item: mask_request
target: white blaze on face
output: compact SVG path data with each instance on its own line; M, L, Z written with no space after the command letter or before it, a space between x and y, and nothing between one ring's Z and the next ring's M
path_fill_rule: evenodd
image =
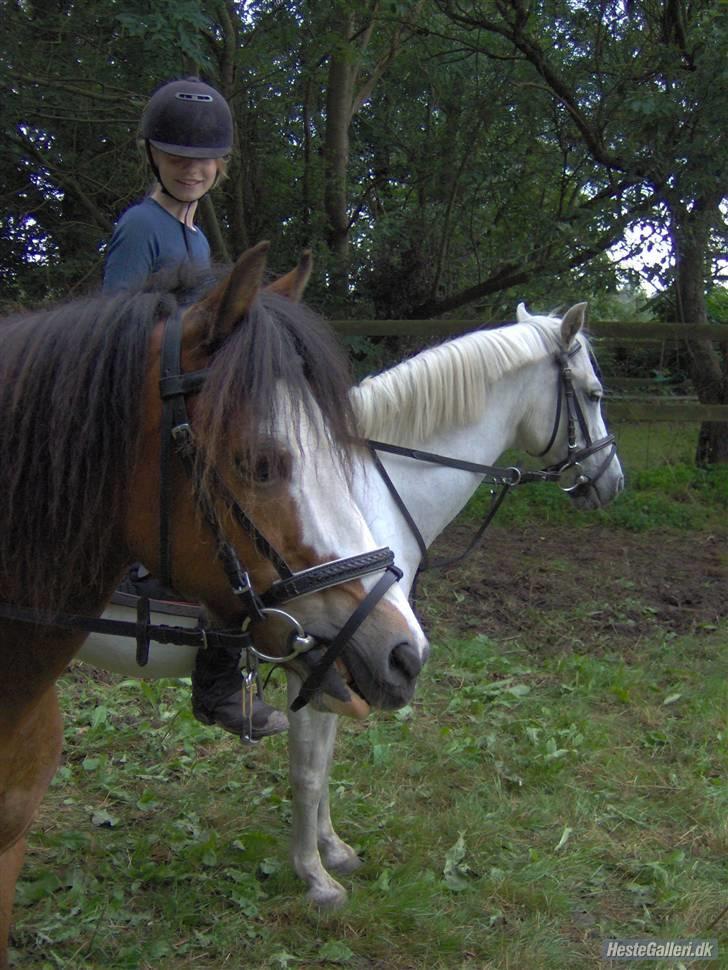
M314 551L321 561L351 557L380 548L374 539L361 511L355 502L344 469L333 453L323 430L315 427L303 416L299 433L300 447L291 428L292 422L287 425L287 439L292 457L292 477L290 489L299 509L303 544ZM409 605L407 598L395 582L382 599L400 614L410 642L415 645L423 659L428 648L427 640ZM383 574L378 572L365 577L361 581L368 592Z

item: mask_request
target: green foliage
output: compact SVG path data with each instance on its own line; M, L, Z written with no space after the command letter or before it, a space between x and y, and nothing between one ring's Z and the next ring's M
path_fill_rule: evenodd
M726 320L726 291L716 270L723 257L721 203L726 182L726 156L719 137L724 113L726 19L718 4L703 0L688 5L604 0L598 17L584 4L519 5L397 4L198 4L190 0L94 0L56 8L30 3L5 4L0 49L0 198L0 271L4 282L0 311L76 294L100 282L104 253L115 219L144 193L150 175L136 145L139 117L149 93L167 78L197 72L224 91L234 114L237 137L228 178L215 192L214 207L225 254L233 257L260 239L272 240L272 270L287 271L305 246L314 250L316 270L306 298L326 315L366 318L430 317L456 311L472 319L512 319L517 301L543 310L590 297L594 314L634 319L645 311L637 274L622 270L607 254L620 241L644 259L644 273L661 294L648 312L693 320L707 319ZM624 354L618 347L617 373L683 378L688 373L704 400L726 386L724 358L718 354L659 357L654 349ZM344 252L332 251L332 226L325 202L333 181L327 150L331 100L346 96ZM360 370L380 365L392 348L359 339L354 350ZM350 91L337 90L328 71L334 54L350 68ZM677 293L674 265L678 256L687 282ZM672 258L653 259L656 244L669 247ZM628 299L614 296L626 281Z
M201 10L199 4L191 0L154 0L137 10L129 10L118 13L115 19L122 29L122 36L133 38L136 44L141 44L146 57L155 58L164 46L172 44L186 59L190 69L195 68L208 72L214 69L214 62L210 55L209 47L214 25L210 17Z
M722 286L714 286L709 291L706 297L707 308L709 319L713 322L723 324L728 323L728 289Z
M480 22L477 8L465 15L454 5L389 4L372 14L356 5L207 4L166 0L96 0L55 10L33 4L11 4L5 12L0 73L3 142L0 191L5 200L0 245L8 301L54 297L99 277L99 252L115 218L143 191L145 178L134 145L140 111L150 91L168 77L198 71L224 91L234 111L239 140L228 180L216 197L220 227L230 252L269 237L283 269L305 244L317 249L318 296L325 304L332 279L327 237L325 145L330 56L342 56L354 69L351 115L347 177L351 314L401 317L427 309L470 305L480 315L508 318L518 298L553 306L586 292L614 291L617 270L603 254L632 222L657 233L669 214L653 192L686 200L702 198L723 182L724 158L714 134L721 126L725 20L704 0L676 16L646 3L606 3L599 18L570 3L533 8L520 19L508 3ZM541 55L549 73L542 84L528 51ZM554 77L562 84L561 97L548 89Z

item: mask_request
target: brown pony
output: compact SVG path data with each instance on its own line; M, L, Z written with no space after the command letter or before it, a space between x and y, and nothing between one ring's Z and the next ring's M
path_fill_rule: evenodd
M197 451L193 478L259 594L278 579L268 543L296 574L306 569L377 549L349 492L346 456L349 445L348 366L328 328L311 312L284 297L296 294L298 276L294 272L267 291L262 285L268 246L261 244L243 255L228 275L192 294L180 281L173 287L150 284L138 293L86 299L0 320L0 605L6 611L0 622L0 968L7 967L7 942L16 880L24 857L26 831L54 773L61 749L62 725L54 686L87 634L53 624L68 614L98 616L129 563L140 560L154 572L159 568L161 427L160 358L165 320L181 316L181 371L206 371L203 387L186 401ZM407 703L426 652L425 640L400 591L394 586L375 604L343 650L343 672L355 670L356 691L336 676L335 691L342 709L364 700L384 708ZM179 593L204 603L217 624L239 629L245 613L220 561L218 540L201 510L181 456L174 454L170 465L172 580ZM314 591L285 608L313 642L329 642L365 598L372 582L359 574ZM291 627L257 618L252 638L278 656L286 652ZM253 535L221 499L216 484L250 516L257 530ZM15 619L8 609L36 616L34 621Z

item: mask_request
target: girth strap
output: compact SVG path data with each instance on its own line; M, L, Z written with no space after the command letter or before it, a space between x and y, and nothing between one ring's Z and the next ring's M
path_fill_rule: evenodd
M60 613L39 611L29 608L0 604L0 617L39 626L78 630L112 636L123 636L138 639L140 634L145 638L163 645L171 644L204 648L209 647L218 648L248 648L252 642L248 631L211 629L201 627L193 628L147 623L141 631L138 622Z

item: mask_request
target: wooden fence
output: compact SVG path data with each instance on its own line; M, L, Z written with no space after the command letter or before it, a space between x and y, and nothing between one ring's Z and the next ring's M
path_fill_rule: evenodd
M728 404L702 404L693 393L665 397L664 390L653 377L635 378L620 378L608 381L612 389L606 399L606 412L610 420L634 422L676 422L728 421ZM607 321L589 321L589 331L606 344L624 345L650 343L658 343L670 348L691 342L708 340L718 344L728 353L728 325L691 325L675 323ZM424 343L434 337L448 337L474 330L494 328L503 324L450 319L446 320L363 320L331 321L341 336L366 336L373 337L392 336L418 338Z

